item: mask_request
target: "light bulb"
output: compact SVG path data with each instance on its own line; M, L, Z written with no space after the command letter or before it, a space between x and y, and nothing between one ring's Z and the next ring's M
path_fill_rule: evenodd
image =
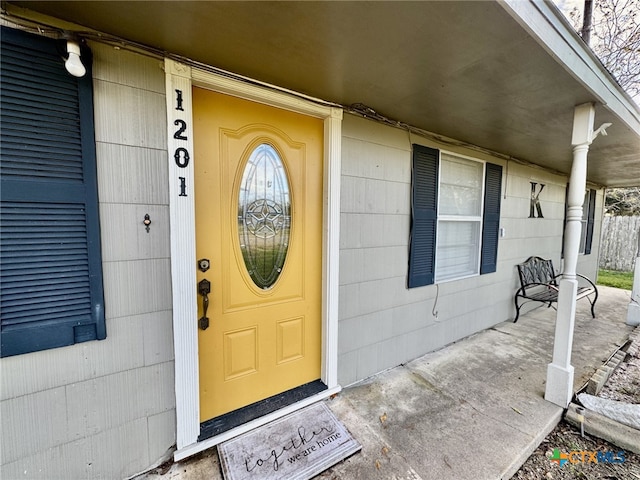
M65 66L68 72L72 75L76 77L80 77L85 76L86 70L80 58L80 49L78 43L74 41L69 40L67 43L68 58L65 62Z

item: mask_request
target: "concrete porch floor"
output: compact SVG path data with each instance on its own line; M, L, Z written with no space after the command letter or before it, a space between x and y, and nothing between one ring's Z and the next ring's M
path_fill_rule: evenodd
M563 412L561 408L544 400L546 370L552 356L555 315L554 309L541 307L520 317L518 323L505 322L439 350L345 388L339 395L326 403L362 445L363 450L319 475L319 479L405 479L409 480L430 479L509 479L560 420ZM596 319L591 318L588 301L578 301L572 359L575 370L574 392L582 387L588 379L627 339L633 328L624 324L631 292L599 286L600 296L596 305ZM216 450L212 448L188 460L175 464L165 473L150 472L139 477L144 480L159 479L197 480L222 478Z

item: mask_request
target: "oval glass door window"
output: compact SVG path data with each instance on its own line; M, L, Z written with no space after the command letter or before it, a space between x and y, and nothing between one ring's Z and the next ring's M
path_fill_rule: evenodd
M251 153L244 170L239 192L238 209L238 225L240 246L247 270L254 283L261 289L269 289L274 285L282 272L289 244L291 221L291 208L288 178L282 160L274 148L268 144L261 144Z

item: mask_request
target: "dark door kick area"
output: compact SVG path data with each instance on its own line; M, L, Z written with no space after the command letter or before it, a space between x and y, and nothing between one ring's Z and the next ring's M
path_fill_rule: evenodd
M317 380L298 387L230 412L206 421L200 424L200 434L197 441L202 441L225 432L253 420L268 414L321 392L329 388L322 381Z

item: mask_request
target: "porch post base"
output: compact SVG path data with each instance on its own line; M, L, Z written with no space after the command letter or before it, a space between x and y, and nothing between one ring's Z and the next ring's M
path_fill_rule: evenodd
M640 325L640 256L638 256L635 261L634 277L631 298L628 308L626 324L632 326L636 326ZM640 248L640 237L639 239L639 250Z
M548 365L545 395L545 400L555 404L563 408L567 407L571 401L573 394L573 388L574 370L573 366L564 367L552 363Z
M628 307L627 317L626 324L632 326L636 326L640 325L640 305L634 303L630 303Z

